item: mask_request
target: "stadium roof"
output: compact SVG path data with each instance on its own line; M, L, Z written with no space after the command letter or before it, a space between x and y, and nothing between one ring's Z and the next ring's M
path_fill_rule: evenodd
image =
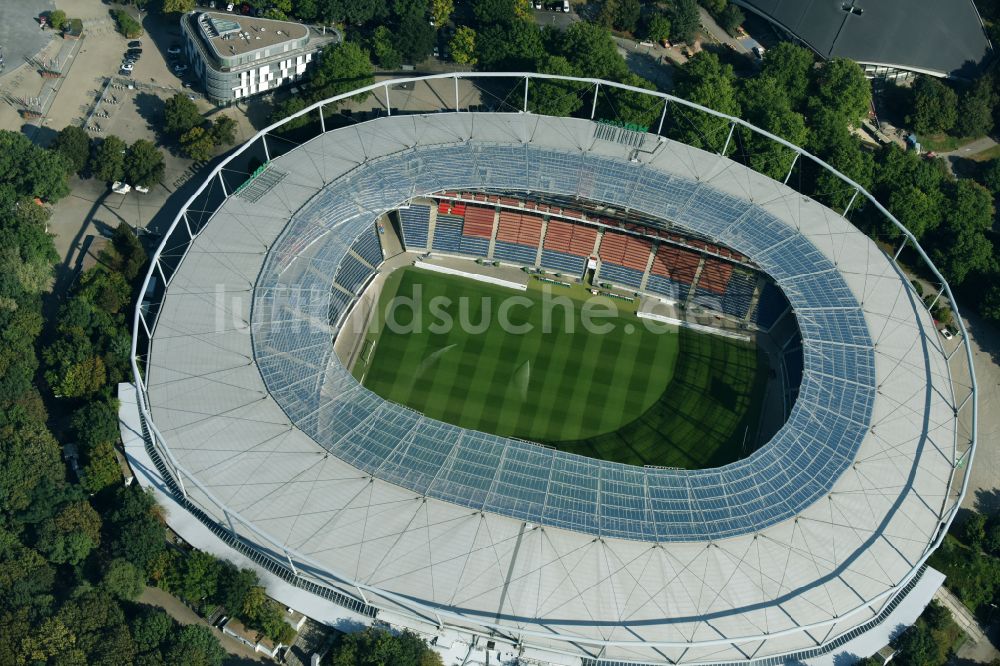
M990 50L990 44L973 0L957 0L946 2L939 0L735 0L741 5L777 24L800 39L825 58L846 57L861 63L887 66L941 76L972 77Z
M876 616L911 577L950 514L956 427L950 372L932 320L890 258L842 217L793 190L725 158L668 140L647 151L598 139L592 121L521 114L460 113L387 117L321 135L271 163L280 176L258 201L231 195L192 242L167 291L153 334L146 381L153 422L178 464L189 471L188 497L222 524L235 520L244 537L286 554L315 577L358 585L378 607L444 618L451 626L489 628L559 651L588 650L607 659L701 662L740 661L812 648ZM601 464L440 425L434 447L414 438L417 415L372 402L371 394L349 380L332 351L326 322L330 282L350 241L379 214L432 191L487 187L550 192L631 206L731 245L777 277L796 308L807 352L798 414L771 443L747 461L682 478L712 477L704 486L681 484L685 497L653 497L642 469ZM682 533L655 514L676 499L676 524L705 525L703 533ZM570 522L549 511L549 502L578 511ZM805 489L802 494L767 486L776 478ZM690 517L694 510L711 512L702 523ZM518 464L488 457L493 448ZM739 515L735 530L716 528ZM755 462L768 461L764 469L744 471Z

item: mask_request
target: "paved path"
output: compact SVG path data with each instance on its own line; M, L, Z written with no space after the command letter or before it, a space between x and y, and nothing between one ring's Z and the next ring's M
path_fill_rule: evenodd
M987 636L973 615L952 592L942 585L934 595L934 599L946 607L950 612L957 625L966 633L969 638L959 650L957 656L964 661L972 661L982 663L989 663L999 656L1000 652Z
M177 621L184 625L199 624L210 627L214 635L216 635L225 651L235 658L234 660L227 660L226 664L240 664L250 662L268 662L265 658L241 643L223 634L219 630L212 627L205 620L175 597L157 587L146 587L138 599L138 602L161 608Z
M715 20L708 12L705 8L699 5L699 9L701 25L708 34L719 43L725 44L733 48L737 53L746 54L750 53L748 48L739 41L728 34Z

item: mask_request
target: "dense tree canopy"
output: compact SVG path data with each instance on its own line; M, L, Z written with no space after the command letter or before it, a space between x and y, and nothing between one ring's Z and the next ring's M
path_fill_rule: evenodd
M126 152L124 163L124 168L127 181L134 186L149 187L158 183L162 180L165 169L164 159L162 153L152 142L141 139L131 145Z
M835 58L823 64L816 72L813 88L813 97L809 104L815 112L823 108L832 109L844 124L857 125L863 116L867 115L871 101L871 87L860 66L853 61L843 58Z
M579 109L583 104L583 97L590 87L585 84L567 81L534 79L529 86L529 108L536 113L557 116L569 116ZM557 75L572 76L578 73L565 57L560 56L546 55L540 62L538 68L540 72Z
M764 75L744 81L740 91L740 99L744 118L755 126L783 138L796 145L805 145L807 134L805 121L802 115L792 109L788 95L778 79ZM796 157L793 151L754 133L743 133L742 149L751 167L776 179L783 180Z
M320 56L318 65L314 68L310 84L312 101L317 101L351 91L374 83L373 68L368 52L352 41L325 47ZM351 98L361 102L368 94L360 94Z
M913 86L912 95L912 113L905 119L919 134L946 132L952 129L956 122L958 110L958 98L956 92L936 78L927 76L919 76Z
M722 63L716 55L702 50L679 68L675 77L675 93L680 97L730 115L739 115L740 109L736 94L734 73L730 65ZM711 150L721 150L729 131L730 121L676 105L671 105L673 124L670 133L681 141Z
M83 173L90 156L91 144L89 135L80 127L70 124L58 133L51 147L61 155L69 173Z
M700 17L695 0L673 0L668 9L668 13L674 38L684 42L692 42L700 25Z
M997 100L997 94L994 88L995 84L992 76L984 76L972 83L962 94L959 101L957 118L955 128L957 134L968 137L979 137L987 134L994 128L993 115Z
M35 145L24 134L0 129L0 185L10 184L18 194L54 201L60 199L69 192L66 176L68 169L63 157L60 153L43 149Z
M109 183L123 180L125 176L125 153L127 149L127 144L117 136L110 135L98 144L93 154L90 169L95 178Z
M441 666L442 662L440 656L431 650L421 638L411 632L404 632L396 636L383 629L369 628L363 631L342 635L330 653L329 664L333 666Z
M476 32L473 28L466 26L459 26L456 30L449 44L453 60L458 64L473 65L477 64Z
M783 41L766 51L762 67L761 74L776 81L786 93L790 106L796 107L805 101L809 91L810 77L814 63L814 56L810 50L791 42Z

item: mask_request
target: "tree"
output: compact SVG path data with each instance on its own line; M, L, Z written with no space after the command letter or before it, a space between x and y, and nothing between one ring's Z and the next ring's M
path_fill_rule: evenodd
M792 110L787 94L776 78L762 76L745 80L741 89L741 103L744 118L757 127L783 138L796 145L802 145L806 142L807 132L803 116ZM775 142L752 132L742 132L742 148L750 167L775 179L783 179L795 159L796 153Z
M296 0L293 11L296 18L304 22L312 22L318 17L319 9L316 0Z
M95 493L120 483L122 479L122 473L115 454L114 447L110 442L104 442L97 445L86 454L86 460L83 471L83 485L88 492Z
M57 9L49 12L48 15L48 22L54 30L61 30L66 22L67 18L65 11Z
M706 51L698 53L679 68L675 77L675 94L680 97L727 114L738 115L740 110L734 85L735 81L732 67L722 63L716 55ZM729 121L683 107L676 104L672 106L673 127L672 134L681 141L712 150L721 150L730 127Z
M69 193L66 176L68 170L61 154L38 147L22 134L0 129L0 185L7 184L12 186L17 195L36 197L54 202Z
M112 254L108 249L100 259L114 271L120 273L124 280L130 281L135 279L146 262L147 257L146 252L130 225L122 223L116 227L113 236Z
M258 586L258 577L252 569L241 569L223 560L219 574L215 600L224 606L230 614L245 615L245 603L252 589Z
M986 163L982 168L978 180L979 182L989 189L994 196L1000 196L1000 159L995 158Z
M156 560L166 549L164 528L158 514L159 510L151 495L134 485L120 487L115 496L116 502L115 507L107 516L105 523L110 542L109 552L114 557L121 557L133 563L144 573L148 573Z
M992 224L994 211L992 197L987 189L973 181L964 178L955 185L951 205L947 206L943 221L931 239L932 259L952 285L961 284L970 273L987 271L994 267L993 246L986 234Z
M93 154L90 169L95 178L109 183L123 180L125 176L124 161L127 147L124 141L118 137L112 135L107 137L98 145Z
M69 172L80 174L84 169L90 156L91 144L89 135L80 127L70 125L62 129L54 140L50 148L61 154Z
M646 37L654 42L661 43L668 40L671 34L671 24L669 18L664 14L657 12L651 15L647 22L646 33Z
M0 439L4 444L0 449L0 513L13 513L27 509L32 502L37 488L42 485L60 486L63 482L63 472L59 445L43 423L28 418L23 409L11 408L0 415Z
M101 582L101 587L117 599L134 600L141 594L145 586L145 578L140 570L131 563L121 558L115 558L109 562L104 572Z
M994 322L1000 322L1000 287L994 277L993 284L985 293L979 307L980 314L985 318ZM994 554L1000 554L1000 523L992 527L990 532L987 547L990 552Z
M932 666L936 663L937 647L934 638L924 625L918 624L908 628L894 640L892 644L899 653L898 657L902 663L912 666Z
M100 400L87 403L75 411L70 420L70 432L74 440L86 451L101 443L118 441L119 435L119 428L117 408L117 401L110 401Z
M564 32L557 51L570 62L577 71L586 72L592 77L613 80L620 80L627 74L628 70L624 60L618 51L617 46L608 30L596 25L581 21L574 23Z
M725 8L716 18L720 26L730 35L736 35L739 28L745 20L745 16L739 7L729 2Z
M603 117L641 126L648 127L660 116L664 104L659 98L637 92L617 88L607 87L602 89L604 93L601 99L599 114ZM656 87L650 82L630 72L620 81L627 85L654 91Z
M429 24L424 13L417 14L411 13L402 17L397 34L399 50L404 59L411 63L419 63L426 59L431 53L434 45L435 31Z
M481 29L489 26L521 20L527 20L531 18L531 9L529 0L474 0L473 10L476 21Z
M210 132L201 127L194 127L181 135L180 140L181 149L191 159L201 162L208 161L214 153L215 145L213 138Z
M139 139L130 146L125 156L124 166L126 177L129 183L136 186L149 187L161 181L163 177L165 168L163 156L151 141Z
M192 604L199 605L205 600L215 597L218 587L219 579L222 567L220 561L210 554L202 551L193 551L181 560L176 580L170 580L171 590Z
M353 42L327 45L322 52L318 64L313 71L311 82L312 98L318 100L331 97L373 84L373 68L368 52ZM363 101L369 93L362 93L351 98L355 101Z
M542 57L545 53L540 30L535 24L524 21L516 21L497 24L480 29L476 40L477 56L481 68L487 70L500 70L517 71L523 69L531 69L534 63ZM578 22L574 26L583 24Z
M377 63L382 69L395 70L401 66L402 62L402 57L399 51L396 47L396 39L388 27L382 25L377 27L373 33L372 40L372 49Z
M162 9L163 13L186 13L192 11L194 8L195 4L194 0L163 0Z
M472 65L477 64L478 60L476 56L476 34L475 30L467 26L459 26L456 30L450 42L450 50L454 61L459 64Z
M131 631L136 648L140 654L144 653L157 652L175 628L175 624L171 617L162 609L149 606L145 606L130 616Z
M226 654L216 638L208 627L203 625L188 625L178 631L175 638L171 642L171 646L165 655L168 663L196 666L221 666Z
M164 129L170 134L179 136L202 124L204 120L195 103L183 93L177 93L167 100L164 107Z
M823 108L832 109L845 124L856 125L863 116L867 115L871 101L871 87L860 66L854 61L843 58L834 58L815 70L813 83L814 95L809 104L814 113Z
M700 25L700 17L695 0L674 0L668 11L668 15L675 38L683 42L692 42Z
M79 564L100 543L101 519L88 502L82 500L68 504L55 516L40 527L37 545L38 550L46 555L49 561L58 564Z
M570 81L534 79L529 84L529 109L538 114L558 116L569 116L579 109L583 103L583 96L589 88L588 85ZM539 62L538 71L549 74L568 76L574 76L576 72L572 65L562 56L547 55Z
M958 134L962 136L973 137L985 136L993 129L993 113L997 100L992 77L982 76L963 92L959 102L958 115L955 127Z
M979 549L985 538L986 516L977 512L970 512L961 527L961 533L963 541L972 548Z
M332 649L330 663L336 666L440 666L442 662L440 656L429 648L423 639L409 631L405 631L398 635L394 635L383 629L370 627L362 631L342 635Z
M641 7L638 0L604 0L600 14L598 19L604 27L613 27L618 30L626 32L633 32L638 25L641 12Z
M116 27L119 32L127 38L132 39L141 36L143 32L141 25L129 12L123 9L112 9L111 14L116 23Z
M956 92L936 78L925 76L919 76L913 86L912 105L912 113L906 117L906 121L919 134L947 132L954 126L957 118L957 108L958 100Z
M429 0L429 10L432 18L437 26L443 26L448 22L454 10L454 0Z
M765 54L761 71L761 75L775 79L787 95L790 103L793 108L797 107L805 101L808 93L810 76L814 63L814 56L809 50L790 41L782 41L767 50Z
M210 131L213 142L216 146L231 145L235 142L236 137L237 123L232 117L225 115L220 115L213 123Z

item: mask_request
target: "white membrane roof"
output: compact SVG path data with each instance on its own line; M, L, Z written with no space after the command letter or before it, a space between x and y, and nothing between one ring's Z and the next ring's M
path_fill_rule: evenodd
M500 627L538 645L605 644L604 659L737 661L811 648L874 617L927 552L944 517L951 476L955 423L950 377L931 319L889 257L842 217L791 189L729 160L670 140L632 162L634 148L596 138L593 122L523 114L443 113L389 117L326 133L271 162L285 176L257 202L231 196L196 237L167 289L150 348L146 381L153 420L176 459L215 499L310 566L365 586L376 605L397 606L407 600L436 609L455 625ZM325 299L335 270L353 240L378 214L432 191L497 187L578 196L643 211L687 230L711 236L745 254L776 279L795 308L803 336L805 371L794 413L774 441L746 460L715 470L669 473L594 461L447 426L384 403L352 381L333 354Z

